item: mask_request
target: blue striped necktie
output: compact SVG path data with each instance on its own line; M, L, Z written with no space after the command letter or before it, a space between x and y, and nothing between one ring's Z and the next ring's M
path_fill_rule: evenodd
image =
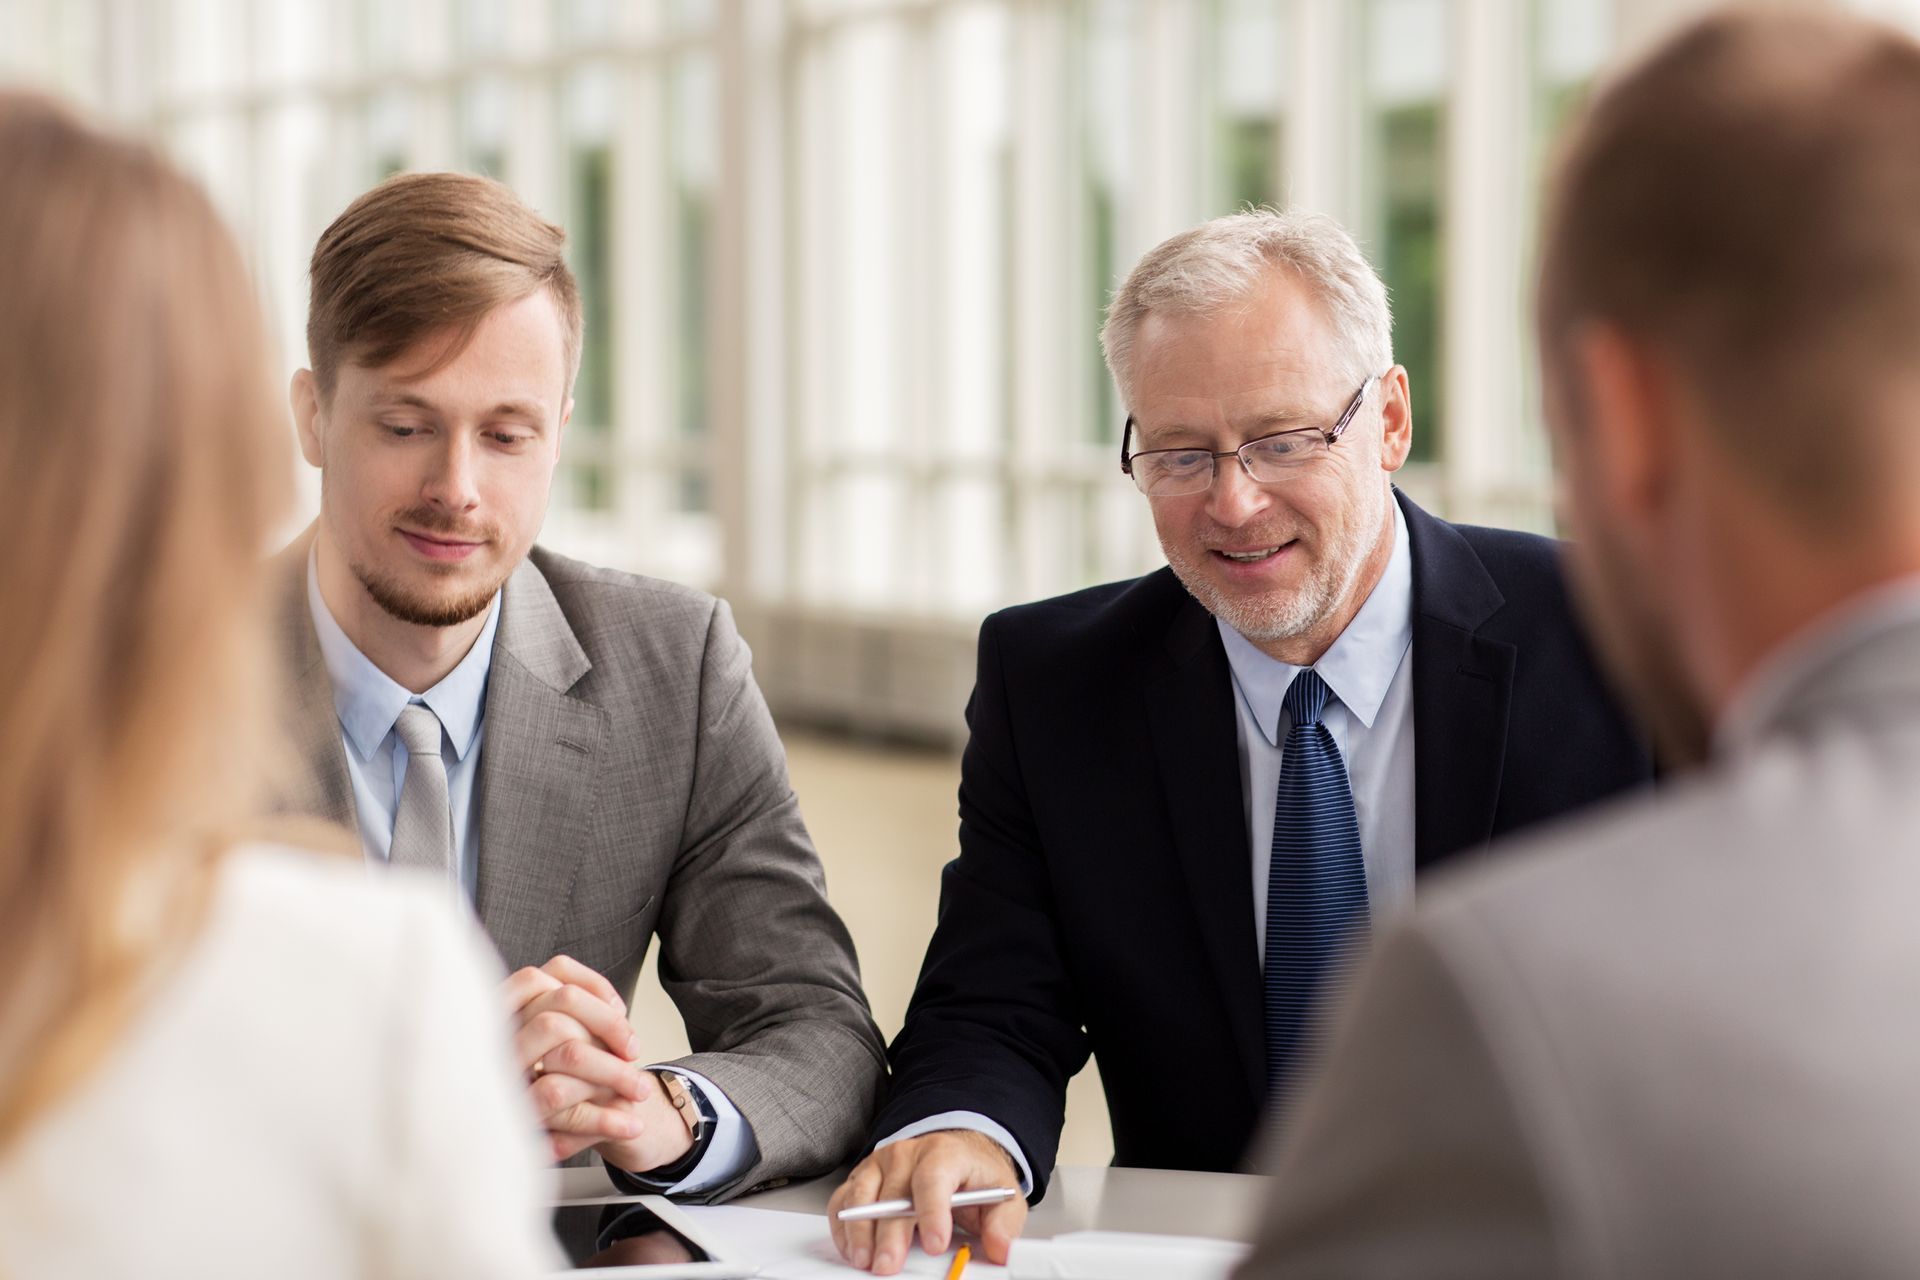
M1284 744L1273 831L1266 906L1264 1004L1269 1089L1285 1095L1301 1067L1315 1004L1329 976L1336 973L1354 948L1365 940L1368 908L1367 889L1355 808L1344 760L1321 716L1331 692L1318 673L1308 668L1297 675L1283 697L1291 724Z

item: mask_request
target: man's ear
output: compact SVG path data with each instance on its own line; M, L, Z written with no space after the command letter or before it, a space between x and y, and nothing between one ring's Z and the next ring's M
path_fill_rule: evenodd
M317 381L311 370L303 368L294 373L289 389L290 399L302 455L311 466L319 469L322 465L323 455L319 439L321 407Z
M1645 347L1609 325L1591 324L1571 337L1569 371L1579 384L1569 389L1582 407L1577 454L1581 465L1594 470L1587 480L1590 491L1600 495L1607 511L1645 527L1661 523L1673 487L1676 431L1674 391L1664 369Z
M563 406L559 419L555 442L556 454L564 437L565 430L571 419L575 406L575 399L569 395Z
M1410 453L1413 429L1408 378L1404 366L1396 365L1380 379L1382 430L1381 466L1384 471L1398 471L1405 463Z

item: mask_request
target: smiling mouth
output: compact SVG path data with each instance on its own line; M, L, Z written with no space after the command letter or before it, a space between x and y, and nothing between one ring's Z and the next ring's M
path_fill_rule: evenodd
M451 539L418 532L403 527L398 529L402 536L419 553L431 559L440 560L461 560L485 544L478 540Z
M1292 544L1290 542L1251 550L1241 551L1215 550L1214 554L1233 562L1246 564L1259 562L1273 557Z

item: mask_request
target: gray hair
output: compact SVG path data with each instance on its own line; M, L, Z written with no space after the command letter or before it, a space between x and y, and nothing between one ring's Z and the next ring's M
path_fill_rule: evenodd
M1332 219L1320 214L1262 208L1212 219L1165 240L1140 259L1113 297L1100 337L1107 363L1125 399L1130 397L1131 358L1139 326L1152 311L1204 314L1246 298L1278 265L1292 269L1321 301L1349 367L1345 371L1354 385L1392 366L1391 315L1385 287L1348 232Z

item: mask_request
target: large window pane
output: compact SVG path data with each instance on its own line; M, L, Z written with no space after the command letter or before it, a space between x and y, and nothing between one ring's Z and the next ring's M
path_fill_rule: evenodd
M688 513L703 513L711 509L709 390L711 383L708 287L712 248L713 201L717 180L718 123L714 66L711 55L700 51L679 56L673 62L668 103L668 157L673 203L671 212L675 268L674 280L676 368L676 400L674 415L676 509ZM737 458L728 465L744 465Z
M407 169L410 163L410 132L412 121L412 107L409 95L403 90L387 89L366 100L360 108L364 159L362 185L369 187L389 176Z
M1530 217L1526 253L1530 262L1538 251L1532 234L1538 223L1537 205L1543 194L1550 148L1590 89L1600 65L1612 47L1615 17L1613 0L1531 0L1530 84L1532 91L1532 130L1530 139L1529 176L1536 211ZM1540 403L1537 353L1527 341L1523 375L1527 388L1525 400L1535 428L1521 438L1522 461L1537 475L1546 476L1550 469L1543 411ZM1543 488L1535 503L1534 524L1550 527L1552 502Z
M1213 95L1214 196L1211 203L1215 213L1232 212L1251 204L1278 207L1284 202L1283 177L1279 163L1285 59L1283 6L1270 0L1212 0L1211 83Z
M313 79L328 69L329 57L336 53L326 0L282 0L272 5L248 6L255 29L255 60L253 72L256 83L268 90Z
M1110 298L1131 263L1121 244L1129 202L1136 197L1134 172L1138 138L1134 125L1137 75L1139 6L1136 0L1084 0L1081 18L1082 151L1084 168L1083 253L1085 289L1082 314L1087 325L1082 351L1090 412L1084 439L1100 443L1119 440L1124 415L1094 339Z
M943 347L938 358L937 390L929 409L937 417L932 453L946 459L988 460L1008 450L1010 333L1009 237L1011 212L1012 123L1009 75L1012 31L1003 5L966 3L943 15L936 37L937 82L941 98L941 136L936 223L943 235L933 258L940 285L941 306L929 316ZM963 531L972 539L996 535L998 525L968 524ZM990 554L976 557L983 565L991 562Z
M0 55L149 124L214 190L256 261L290 363L299 356L305 258L321 225L368 185L401 168L447 165L498 177L567 228L587 318L575 417L555 498L552 537L583 555L700 579L718 560L719 495L779 496L741 578L801 602L973 615L989 605L1140 571L1154 563L1147 511L1113 466L1122 413L1094 340L1112 289L1142 249L1192 218L1300 195L1344 214L1392 289L1399 356L1413 373L1416 459L1426 462L1407 481L1439 499L1531 484L1536 470L1490 458L1489 440L1531 451L1538 438L1497 420L1448 423L1444 312L1497 286L1446 278L1448 217L1464 218L1462 165L1494 146L1532 148L1525 165L1487 171L1528 174L1611 48L1620 0L1529 0L1509 6L1421 0L922 0L199 0L0 0L0 30L33 51ZM1490 128L1481 113L1448 115L1465 66L1526 78L1507 132L1456 150L1449 131ZM713 389L743 382L749 457L713 457ZM1459 402L1493 375L1527 385L1524 348L1455 363ZM713 334L715 274L747 280L741 332ZM777 76L772 92L741 92L722 77L740 63ZM1298 158L1281 154L1294 110L1316 123ZM747 170L722 184L721 138L740 140ZM148 57L151 82L132 88L103 81ZM752 214L716 206L738 176ZM761 469L746 486L715 483L721 467Z
M1532 0L1532 18L1536 137L1544 142L1556 134L1588 91L1601 63L1611 48L1615 17L1613 0Z
M876 20L832 25L812 35L800 73L800 99L810 147L794 170L803 210L793 289L802 320L794 347L795 383L803 404L796 475L802 487L797 515L804 546L797 585L804 598L839 605L875 602L898 578L908 504L903 487L881 477L881 469L906 466L914 319L904 315L900 285L910 229L902 225L898 204L904 182L899 103L909 92L909 44L900 22Z
M253 185L249 180L248 124L244 116L226 111L203 111L181 118L170 130L169 144L176 161L204 184L230 225L243 230L252 224Z
M937 501L925 517L939 542L935 581L928 584L925 612L953 612L961 616L978 616L1001 603L1005 573L1000 558L1008 553L1008 545L996 536L1007 522L1007 494L991 475L958 478L942 485Z
M248 39L253 7L233 0L171 0L166 45L169 53L167 73L161 84L162 92L176 98L187 99L240 88L252 60Z
M618 13L617 0L562 0L559 7L560 37L562 44L591 48L606 41L613 33Z
M580 368L574 390L574 410L567 453L575 503L582 510L601 511L613 506L613 365L611 359L611 269L612 131L614 115L614 79L605 66L590 65L571 73L564 87L562 120L565 133L566 217L569 261L579 283L584 324Z
M456 127L456 163L465 171L503 180L507 178L506 163L512 96L510 83L502 76L487 76L464 82L458 92Z
M470 57L484 57L497 56L507 51L511 43L511 15L509 11L509 0L460 0L451 8L455 24L455 46L460 54Z
M1432 461L1444 451L1446 435L1443 342L1444 257L1442 247L1444 197L1449 14L1447 0L1368 0L1364 7L1362 69L1365 173L1369 225L1362 227L1374 260L1388 286L1394 310L1396 357L1409 373L1415 417L1413 461Z

